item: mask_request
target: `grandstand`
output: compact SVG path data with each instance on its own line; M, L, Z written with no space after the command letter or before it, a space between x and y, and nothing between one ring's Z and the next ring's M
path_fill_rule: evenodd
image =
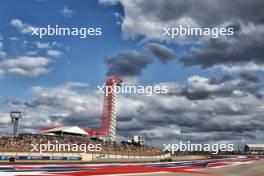
M244 148L245 153L250 154L264 154L264 144L246 144Z
M51 136L53 135L29 134L21 134L17 136L0 136L0 161L8 161L9 159L14 157L18 161L37 161L49 160L56 161L70 161L68 162L77 161L84 162L91 161L95 161L108 162L112 160L119 161L127 160L132 161L149 160L147 161L155 160L157 161L162 158L166 158L168 154L163 152L159 149L148 145L141 145L129 144L125 142L119 142L108 140L109 141L99 140L93 140L86 136L75 136L64 134L63 136L57 135ZM72 152L67 151L61 152L56 151L52 152L46 151L42 153L36 152L32 152L32 148L31 144L47 144L48 141L52 144L79 144L77 145L86 144L101 144L103 150L91 152L87 150L85 154L80 151Z
M60 136L41 135L39 134L21 134L17 137L13 136L0 136L0 148L3 149L23 149L23 151L28 151L32 148L31 144L45 144L49 141L52 144L60 143L65 144L65 143L70 144L88 144L92 143L95 144L99 143L102 144L102 151L111 151L116 152L114 151L129 152L160 152L160 150L148 145L135 145L122 142L121 143L109 141L97 140L93 140L87 137L79 136L66 135Z

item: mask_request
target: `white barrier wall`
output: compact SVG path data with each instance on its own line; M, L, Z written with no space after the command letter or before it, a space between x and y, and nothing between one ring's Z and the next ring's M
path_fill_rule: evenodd
M115 154L103 153L97 154L99 153L85 153L87 154L79 153L42 153L20 152L0 152L0 156L7 156L14 157L23 156L42 157L81 157L82 159L82 161L92 162L92 161L96 162L97 161L127 161L125 160L132 161L143 161L150 160L148 161L158 160L171 157L170 156L170 154L158 155L147 156L141 155L135 155L127 153L121 155L119 154Z

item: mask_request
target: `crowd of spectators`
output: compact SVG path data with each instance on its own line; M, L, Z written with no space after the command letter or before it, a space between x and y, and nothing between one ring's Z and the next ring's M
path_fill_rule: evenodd
M77 145L86 144L91 144L89 143L97 144L101 144L102 148L102 151L121 152L137 152L152 153L161 152L160 149L154 147L150 145L143 145L125 142L117 142L107 141L96 139L92 139L87 137L79 136L69 136L71 135L63 136L55 136L36 134L20 134L20 135L16 137L12 136L0 136L0 148L6 148L25 149L29 149L33 148L31 144L47 144L49 140L50 144L79 144Z

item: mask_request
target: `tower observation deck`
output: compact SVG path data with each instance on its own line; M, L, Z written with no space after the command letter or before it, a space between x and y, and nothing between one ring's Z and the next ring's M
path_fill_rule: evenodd
M20 120L22 117L22 112L20 111L12 111L10 114L10 118L11 118L13 125L14 123L13 130L13 135L16 136L17 136L17 131L19 118Z

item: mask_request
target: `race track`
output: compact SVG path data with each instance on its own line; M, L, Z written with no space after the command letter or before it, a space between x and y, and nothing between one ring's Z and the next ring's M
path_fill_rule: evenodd
M197 176L195 175L204 176L225 176L229 175L236 176L264 176L264 159L235 159L213 160L209 160L173 162L151 163L141 163L105 164L71 164L49 165L25 165L21 164L11 165L0 165L0 176L30 176L34 175L45 176L80 176L103 175L135 175L139 176L148 175L154 175L161 176L165 175L172 176Z

